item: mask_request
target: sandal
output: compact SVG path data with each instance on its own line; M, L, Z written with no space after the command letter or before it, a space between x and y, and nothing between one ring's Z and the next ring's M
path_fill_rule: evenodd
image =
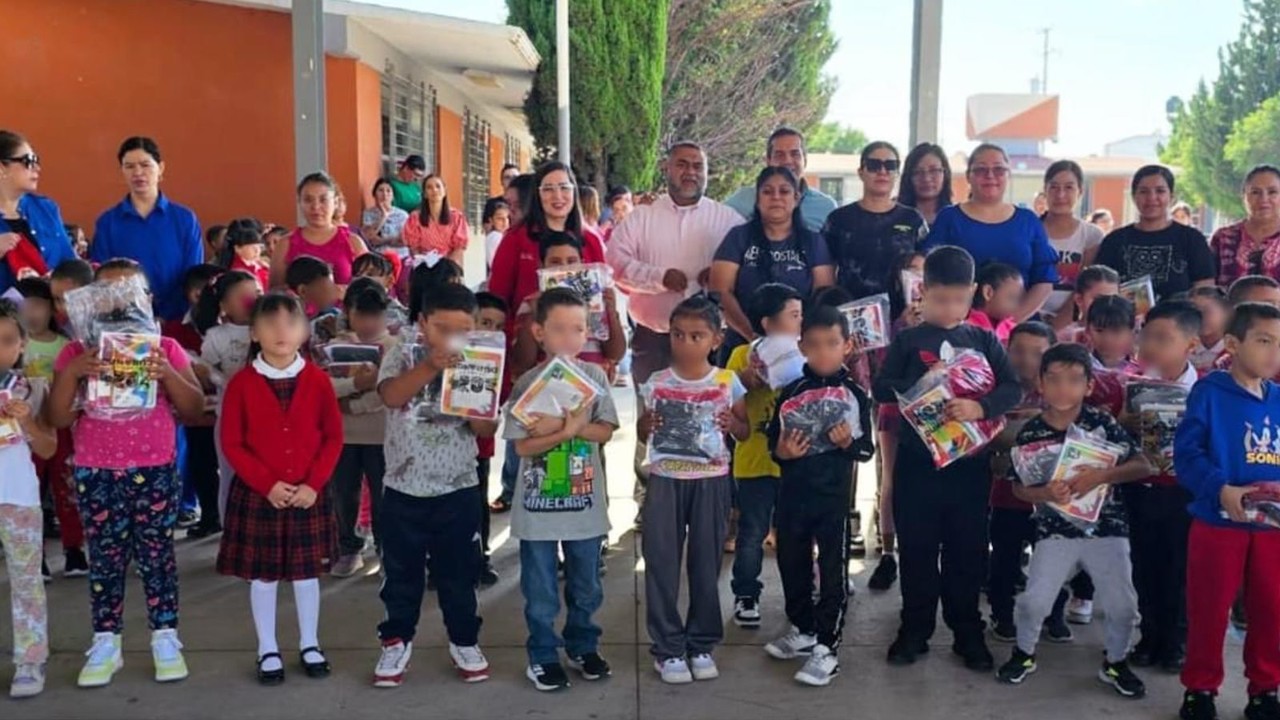
M328 676L331 671L330 665L320 648L312 646L304 649L300 651L300 658L304 671L309 678L322 678ZM309 663L305 658L310 652L321 656L322 661L314 663Z
M510 501L500 498L499 498L489 503L489 508L492 514L500 514L505 513L511 510L512 506Z
M259 683L265 686L274 686L282 684L285 680L285 673L283 668L282 657L277 651L263 655L257 660L257 676ZM281 661L281 667L274 670L263 670L263 664L272 657Z

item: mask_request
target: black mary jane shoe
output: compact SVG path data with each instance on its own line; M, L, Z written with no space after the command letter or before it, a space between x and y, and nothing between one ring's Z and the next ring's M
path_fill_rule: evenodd
M275 686L283 684L285 680L285 672L283 666L282 657L277 651L263 655L258 660L258 664L257 675L259 683L265 686ZM274 670L263 670L263 664L272 657L281 662L281 668Z
M321 678L326 677L331 673L331 668L327 658L315 663L311 663L306 660L307 654L312 653L317 654L324 658L324 654L319 648L315 646L303 649L300 653L300 658L305 674L311 678Z

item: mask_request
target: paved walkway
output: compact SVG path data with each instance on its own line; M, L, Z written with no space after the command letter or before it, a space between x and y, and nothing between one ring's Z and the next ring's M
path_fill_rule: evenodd
M46 694L17 704L0 698L0 718L186 719L241 718L325 720L380 717L604 719L821 718L939 719L990 718L1174 718L1181 694L1176 678L1144 671L1149 697L1138 701L1123 700L1093 678L1103 650L1099 626L1078 628L1075 644L1042 647L1040 672L1018 688L999 685L990 675L969 673L951 655L945 629L933 640L933 652L913 668L890 668L883 659L896 627L897 589L877 596L861 590L851 607L840 675L828 689L803 688L790 679L798 665L769 659L760 645L785 630L779 581L771 558L766 558L765 626L748 632L729 623L728 570L733 557L726 555L722 581L727 639L716 655L722 674L720 680L675 687L662 685L652 668L644 625L643 564L630 522L634 515L629 471L633 434L625 427L610 447L613 543L604 580L606 601L598 619L604 630L602 653L613 665L613 677L593 684L577 679L569 690L552 694L536 693L525 679L523 604L518 585L518 551L507 530L508 515L494 517L495 560L502 582L480 593L483 647L494 669L491 681L469 686L456 680L448 659L441 620L433 596L426 600L414 661L403 688L377 691L369 683L378 652L374 629L381 616L377 575L323 581L321 638L336 672L326 680L310 681L297 668L296 652L285 652L289 679L281 688L261 688L254 680L255 639L245 584L213 573L217 540L178 541L182 580L182 636L193 676L179 685L154 684L139 584L129 584L125 667L111 687L90 691L73 687L90 635L85 581L59 579L49 586L53 655ZM1225 717L1237 717L1244 702L1238 642L1232 642L1221 710ZM279 625L281 649L297 648L291 591L282 586ZM624 422L632 417L630 389L616 392ZM9 613L0 611L0 642L10 642ZM856 559L851 566L862 589L869 569ZM861 500L868 505L875 488L864 481ZM992 645L999 661L1007 657L1009 646ZM58 549L49 546L56 572ZM7 663L0 676L7 684Z

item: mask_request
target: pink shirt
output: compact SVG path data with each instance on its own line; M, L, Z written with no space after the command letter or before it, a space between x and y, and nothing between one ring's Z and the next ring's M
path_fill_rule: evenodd
M106 420L82 415L76 420L72 430L75 450L74 461L77 466L98 469L122 470L163 466L176 462L175 442L176 428L174 412L167 395L161 386L156 407L135 418L119 420ZM191 361L184 349L172 338L162 337L161 347L168 361L175 370L182 371L190 367ZM63 372L71 361L85 352L85 346L79 341L73 341L65 347L55 360L55 372Z
M301 256L311 256L328 263L332 269L335 283L339 285L348 285L352 278L352 266L357 254L354 248L351 232L347 227L338 227L330 240L322 245L313 244L306 240L300 227L289 236L289 246L286 258L286 265Z
M456 209L451 208L449 212L449 224L443 225L435 221L428 225L422 225L420 211L412 212L402 231L402 240L414 255L426 254L434 251L446 257L456 250L465 250L468 243L469 231L465 216Z

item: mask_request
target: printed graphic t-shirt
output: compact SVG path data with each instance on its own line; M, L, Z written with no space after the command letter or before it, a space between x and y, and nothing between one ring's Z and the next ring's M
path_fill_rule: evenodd
M1100 245L1103 238L1101 229L1090 223L1081 221L1069 236L1062 238L1049 238L1050 244L1058 254L1058 262L1057 266L1059 279L1054 285L1054 289L1042 308L1042 312L1048 315L1054 315L1064 308L1070 309L1070 304L1078 276L1083 267L1084 256L1087 251Z
M1205 236L1194 228L1173 221L1167 228L1152 232L1140 230L1133 224L1114 231L1103 240L1095 262L1113 268L1120 274L1122 282L1148 275L1152 276L1153 288L1158 300L1188 291L1195 282L1215 279L1215 262Z

